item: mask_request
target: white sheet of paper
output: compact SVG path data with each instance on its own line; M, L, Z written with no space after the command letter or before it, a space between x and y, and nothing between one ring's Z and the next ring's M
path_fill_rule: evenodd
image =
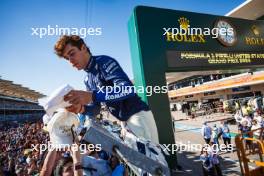
M39 105L43 106L45 110L47 115L51 117L56 110L60 108L64 108L70 106L71 104L65 101L64 100L64 96L70 92L72 89L73 91L73 87L68 84L64 85L55 90L50 96L44 98L38 99Z

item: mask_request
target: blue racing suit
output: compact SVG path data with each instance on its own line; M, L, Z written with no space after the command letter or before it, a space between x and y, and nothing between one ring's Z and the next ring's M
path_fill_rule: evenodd
M84 69L87 73L84 82L86 86L87 91L92 91L93 95L93 102L85 106L85 111L83 114L91 115L95 115L99 113L101 106L101 102L105 103L110 113L118 119L122 121L126 121L134 114L139 112L143 110L148 112L149 108L148 105L140 99L140 97L136 94L135 90L129 91L128 87L133 87L133 85L126 74L115 59L111 58L112 57L101 55L103 56L91 56L85 69Z

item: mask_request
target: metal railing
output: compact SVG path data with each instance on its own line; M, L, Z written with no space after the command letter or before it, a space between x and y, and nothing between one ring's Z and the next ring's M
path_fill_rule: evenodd
M259 128L246 133L240 134L235 137L235 141L237 149L237 153L239 160L242 175L245 176L263 176L264 174L264 163L263 158L264 150L263 135L264 128ZM258 135L255 135L257 131Z

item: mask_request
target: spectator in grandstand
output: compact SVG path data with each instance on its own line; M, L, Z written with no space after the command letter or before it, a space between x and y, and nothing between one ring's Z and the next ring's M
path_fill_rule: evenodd
M112 176L127 176L128 174L126 169L124 165L120 163L117 157L115 156L111 156L110 161L110 166L112 170Z
M48 151L48 153L46 157L40 173L40 176L48 176L52 175L52 171L54 176L82 176L83 174L83 168L81 164L81 160L80 151L75 149L71 148L71 156L65 155L62 157L61 153L56 151L57 150Z
M8 155L8 174L10 175L14 175L15 171L15 162L12 154L10 152Z
M138 137L142 137L157 143L159 143L156 124L152 113L146 103L142 101L138 95L133 91L120 92L113 91L117 88L123 90L127 87L132 87L133 85L126 74L115 59L108 56L93 56L84 41L79 36L73 35L68 36L64 34L57 42L55 46L55 51L58 56L64 58L70 62L72 66L80 70L84 70L87 74L87 75L84 81L86 86L87 91L74 90L65 96L64 100L69 101L72 105L66 110L76 113L86 114L89 112L99 113L101 107L100 103L104 101L106 105L111 113L122 122L123 133L128 128L134 132Z
M211 127L208 126L206 121L205 123L204 121L201 132L206 143L207 144L209 144L211 140L212 131Z
M15 172L16 176L23 176L27 174L23 173L23 169L22 168L18 168Z
M37 166L36 160L33 158L32 158L28 165L27 170L27 174L30 175L34 175L38 174L39 170L39 168Z
M38 163L40 160L40 156L37 152L33 152L28 148L32 148L31 144L36 144L45 143L48 138L47 134L43 133L38 129L38 125L30 124L25 124L15 128L10 128L4 131L1 129L1 138L0 145L1 155L3 152L2 158L4 162L1 161L2 167L4 172L3 175L16 175L14 174L21 175L27 175L37 173L39 170ZM25 159L30 158L27 160Z

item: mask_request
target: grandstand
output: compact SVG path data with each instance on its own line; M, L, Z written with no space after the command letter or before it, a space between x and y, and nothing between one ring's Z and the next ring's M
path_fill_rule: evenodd
M44 112L43 108L42 107L38 105L37 100L42 97L44 97L44 95L36 91L30 89L19 84L16 84L11 81L2 79L0 77L0 126L3 125L12 123L16 123L28 121L34 121L38 120L43 116Z

